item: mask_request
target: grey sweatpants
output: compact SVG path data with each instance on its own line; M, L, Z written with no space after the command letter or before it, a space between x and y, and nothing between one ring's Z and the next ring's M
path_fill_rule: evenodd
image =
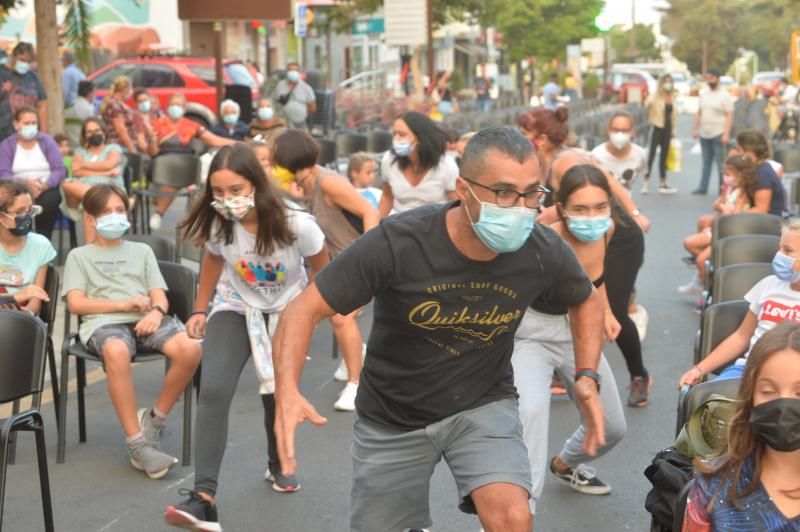
M512 362L516 387L519 395L519 412L532 471L533 490L530 501L532 514L542 494L545 476L548 468L548 452L547 448L551 394L550 389L553 370L557 370L563 375L569 394L573 395L575 363L571 332L566 314L557 316L536 312L528 308L516 333ZM621 402L612 371L605 358L602 354L597 372L601 375L600 399L604 412L606 445L597 449L596 458L606 453L624 437L627 427ZM559 458L572 468L591 459L582 448L586 428L581 424L567 440L559 454Z
M229 413L230 406L242 371L251 355L251 349L244 315L230 311L220 311L209 318L203 343L203 352L200 388L196 418L196 427L195 450L196 456L195 489L212 496L216 495L218 477L227 442Z

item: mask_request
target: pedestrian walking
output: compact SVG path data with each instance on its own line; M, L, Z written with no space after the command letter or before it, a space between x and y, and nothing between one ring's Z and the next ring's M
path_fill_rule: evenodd
M541 95L541 105L547 109L554 110L558 108L559 104L558 98L560 94L561 90L558 84L558 74L554 72L550 76L550 81L542 88Z
M62 89L64 101L64 107L68 108L73 105L75 99L78 95L78 86L81 81L85 80L86 76L76 64L73 52L70 50L65 50L62 54L62 65L63 69L61 78L62 80Z
M655 158L656 150L659 151L658 167L659 177L659 185L658 192L664 194L674 194L678 190L668 184L667 173L667 159L672 139L676 133L678 113L677 104L672 77L668 74L664 74L659 79L656 90L653 94L649 95L645 105L648 110L648 118L651 126L649 152L647 162L647 171L640 190L640 194L647 194L649 190L649 181L653 162Z
M692 194L707 194L712 167L715 162L718 170L719 184L719 190L722 190L723 165L724 151L729 141L733 118L734 101L731 95L725 90L721 88L719 83L720 73L715 69L709 69L706 76L707 90L701 92L699 98L699 104L692 131L693 139L699 139L702 152L702 168L701 179L697 189Z
M476 96L476 100L477 110L481 112L490 112L492 107L492 101L491 96L492 82L491 78L486 75L486 64L481 64L479 68L479 73L474 82L474 89Z

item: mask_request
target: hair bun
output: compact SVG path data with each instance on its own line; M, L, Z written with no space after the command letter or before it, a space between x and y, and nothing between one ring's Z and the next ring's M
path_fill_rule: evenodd
M565 106L559 106L555 111L555 115L556 119L563 123L567 123L569 116L569 109Z

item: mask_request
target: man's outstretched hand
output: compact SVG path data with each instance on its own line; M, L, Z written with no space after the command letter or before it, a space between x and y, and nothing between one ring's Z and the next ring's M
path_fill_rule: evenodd
M275 394L276 410L275 431L278 450L283 476L294 476L297 466L295 451L295 435L297 426L302 422L307 420L316 425L324 425L329 420L319 414L313 406L299 393L295 392L287 394Z

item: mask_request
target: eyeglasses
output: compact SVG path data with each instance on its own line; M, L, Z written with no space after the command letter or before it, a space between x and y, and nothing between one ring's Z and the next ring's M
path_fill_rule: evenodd
M38 205L33 205L28 209L21 212L3 212L2 214L12 219L18 217L24 216L30 214L35 217L39 215L43 212L43 208Z
M523 198L524 205L529 208L538 208L542 200L546 194L550 193L550 190L545 187L538 184L532 189L523 193L511 188L493 188L480 183L468 178L461 176L461 178L470 183L490 191L494 193L495 199L494 203L501 207L505 208L514 207L518 202L519 198Z

